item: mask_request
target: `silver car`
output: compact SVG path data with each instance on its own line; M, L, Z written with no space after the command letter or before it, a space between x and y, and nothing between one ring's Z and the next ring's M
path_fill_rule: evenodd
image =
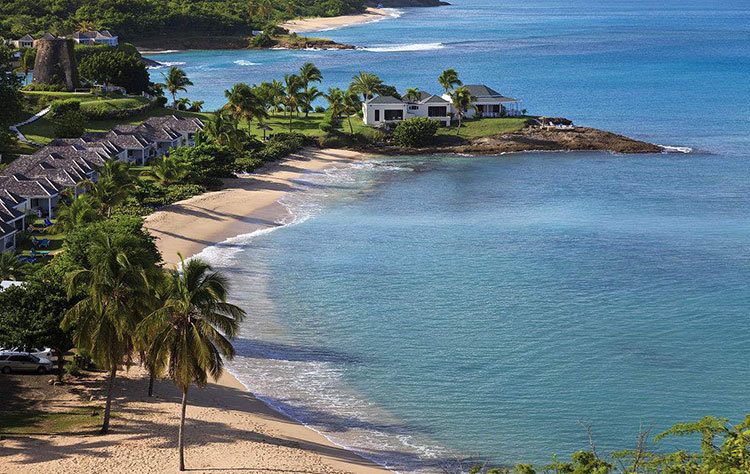
M12 372L34 372L42 374L51 371L54 366L50 360L45 358L40 358L32 354L19 352L6 352L0 354L0 371L4 374L8 374Z

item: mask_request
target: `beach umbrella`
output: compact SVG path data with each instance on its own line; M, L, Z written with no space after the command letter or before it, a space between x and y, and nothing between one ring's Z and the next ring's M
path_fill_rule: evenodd
M263 130L263 134L264 142L266 139L266 135L267 131L272 131L273 129L267 125L262 123L258 125L257 129L262 130Z

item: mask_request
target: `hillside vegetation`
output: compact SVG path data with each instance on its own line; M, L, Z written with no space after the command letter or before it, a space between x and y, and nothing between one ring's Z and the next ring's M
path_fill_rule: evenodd
M365 11L363 0L172 0L168 1L158 0L3 0L0 4L0 36L9 38L49 31L56 34L67 34L82 28L109 28L123 40L137 43L141 37L156 36L175 36L187 31L192 33L217 35L248 34L253 30L261 29L269 23L281 21L301 16L335 16Z

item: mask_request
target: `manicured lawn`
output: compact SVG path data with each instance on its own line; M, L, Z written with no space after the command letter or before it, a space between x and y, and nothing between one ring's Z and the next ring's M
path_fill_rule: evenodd
M87 109L91 109L95 107L106 107L107 110L123 110L136 108L147 104L151 101L144 97L134 97L130 98L107 99L99 98L93 100L81 102L81 110L85 112Z
M60 412L18 411L0 412L0 435L47 434L80 433L98 429L102 422L103 408L96 406L91 406L72 409ZM92 416L92 412L96 412L96 416Z
M323 136L324 134L319 127L324 118L324 114L315 113L311 113L307 119L302 115L292 117L292 131L309 136ZM289 132L289 117L278 114L273 114L263 122L274 130L266 132L269 135L277 133L285 133ZM353 128L355 132L360 131L367 127L359 117L353 116L351 119ZM249 125L249 129L252 134L260 138L263 138L263 131L257 128L257 122L254 122ZM339 129L343 131L349 132L349 127L345 117L343 119ZM242 128L248 127L243 121Z
M465 138L475 138L516 131L522 128L527 118L517 117L509 117L507 118L486 118L475 120L467 120L463 121L460 132L460 135ZM441 127L438 132L439 135L445 135L456 134L456 126L455 122L450 128L446 127Z
M31 96L45 97L55 99L69 99L73 98L82 100L93 99L97 97L96 95L89 93L75 93L71 92L49 91L22 91L23 94Z
M44 220L39 218L33 220L32 224L37 231L32 232L30 236L39 240L48 239L50 242L48 248L42 248L34 246L32 242L32 238L18 246L18 250L25 256L32 256L44 262L49 258L60 252L64 242L65 235L62 233L57 233L51 230L52 228L44 226ZM33 249L40 251L46 251L50 252L48 257L36 255L32 255L31 250Z

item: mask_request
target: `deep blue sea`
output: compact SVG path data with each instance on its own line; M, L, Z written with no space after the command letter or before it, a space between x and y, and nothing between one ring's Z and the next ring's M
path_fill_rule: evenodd
M454 0L451 7L401 10L383 22L326 32L321 35L363 47L356 51L224 51L171 53L153 58L181 66L196 84L187 94L215 109L223 104L223 91L239 80L252 83L280 77L313 60L325 74L324 87L345 86L358 70L375 72L392 85L438 91L437 74L454 66L466 83L483 83L522 100L531 114L567 116L579 124L598 127L661 144L689 148L692 152L632 156L603 153L530 153L488 157L455 156L380 158L305 176L310 193L284 198L291 225L237 239L202 254L231 276L234 299L251 313L230 369L252 390L276 407L375 460L402 471L433 470L459 456L480 456L505 465L523 461L542 462L589 446L581 421L590 424L600 453L634 447L640 424L659 432L678 421L692 421L710 413L738 420L747 412L750 285L750 4L745 1L528 1ZM698 446L691 440L656 445L657 449Z

